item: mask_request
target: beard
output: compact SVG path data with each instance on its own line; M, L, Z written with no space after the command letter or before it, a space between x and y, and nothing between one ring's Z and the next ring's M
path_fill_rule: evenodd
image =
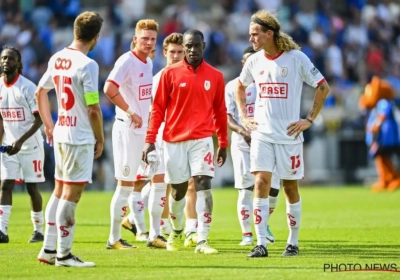
M18 67L7 67L9 68L5 70L2 66L1 68L2 72L3 73L7 75L12 74L15 72L16 72L17 68Z

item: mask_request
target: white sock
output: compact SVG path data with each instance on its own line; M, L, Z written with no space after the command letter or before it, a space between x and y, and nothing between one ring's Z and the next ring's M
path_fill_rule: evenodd
M196 234L198 225L198 220L196 219L187 219L185 223L185 227L184 231L185 235L188 235L190 233L195 232Z
M121 223L126 214L127 210L128 199L131 193L132 193L133 187L129 187L117 186L112 199L110 206L111 226L110 230L109 243L113 244L121 239Z
M150 229L149 234L149 240L153 240L157 238L160 234L160 227L161 217L165 204L165 200L167 185L166 183L154 183L151 187L149 198Z
M134 223L136 225L137 229L137 234L139 235L143 233L147 232L146 226L145 225L144 212L145 208L142 200L142 196L141 192L136 192L134 191L130 194L129 199L129 206L131 213L133 217Z
M185 197L179 201L177 201L170 195L169 203L170 215L170 219L172 226L173 230L177 231L181 231L183 227L184 212L184 208L186 204L186 199Z
M38 233L43 233L43 226L44 222L43 213L42 211L38 212L35 212L31 211L31 219L33 224L34 230L35 231L40 232Z
M252 235L251 223L252 211L253 207L252 203L252 199L253 191L248 190L244 189L240 189L239 192L237 204L237 210L239 222L241 227L242 233L243 236L248 235Z
M59 202L58 198L52 194L47 204L45 211L45 217L46 223L45 227L44 242L43 248L50 251L54 251L56 250L57 240L57 233L56 214Z
M167 234L169 235L171 231L171 226L168 218L162 218L160 224L160 230L162 233L163 234Z
M278 202L278 197L269 196L269 215L271 215L274 211Z
M148 182L144 187L142 190L141 194L143 203L146 210L149 206L148 206L149 204L149 198L151 189L150 185L151 186L150 182Z
M207 241L210 230L212 221L213 201L211 188L210 190L198 191L197 194L197 198L196 209L198 217L198 227L197 231L198 235L198 243L202 241Z
M300 224L302 207L301 198L300 201L296 203L292 204L287 203L286 212L287 210L287 221L289 229L289 236L287 242L288 244L297 245L298 247L298 239Z
M0 232L1 230L4 234L8 235L8 226L11 213L11 210L12 206L10 205L0 205Z
M77 204L66 200L60 199L59 202L56 213L56 220L58 237L58 241L57 258L63 258L71 253L74 234L75 224L75 212Z
M266 231L269 215L269 199L267 198L254 198L253 201L253 215L256 237L257 235L257 245L261 245L266 246L266 242L267 230Z

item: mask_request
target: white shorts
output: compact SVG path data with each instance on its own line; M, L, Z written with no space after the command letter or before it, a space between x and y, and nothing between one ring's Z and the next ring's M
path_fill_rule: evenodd
M165 177L164 181L168 184L179 184L187 181L192 177L202 175L214 177L214 150L212 137L208 137L206 138L173 143L168 142L164 142Z
M233 165L234 172L235 188L239 189L243 189L248 188L254 185L254 177L252 173L251 175L250 168L250 152L246 151L240 150L236 147L231 146L231 154Z
M234 172L235 188L239 189L243 189L248 188L254 186L254 176L251 172L250 165L250 152L241 150L236 147L231 147L231 153L233 164ZM273 172L271 180L271 188L280 189L281 184L280 183L280 179L276 172Z
M303 179L304 175L303 150L303 143L295 144L277 144L268 142L254 137L251 142L250 154L251 166L251 172L264 171L273 172L276 167L276 172L280 179L295 180Z
M43 170L44 156L43 143L40 145L30 153L20 153L11 156L6 153L1 153L1 180L23 180L27 183L36 183L45 181Z
M129 128L124 122L117 120L114 123L112 131L112 139L114 162L115 173L115 177L117 180L128 181L132 182L137 180L137 176L139 167L142 162L142 153L145 143L145 134L136 134L133 129Z
M95 147L94 144L90 144L74 145L63 143L54 143L55 167L55 179L60 182L64 183L79 184L85 184L92 183L92 176L94 156L94 151Z

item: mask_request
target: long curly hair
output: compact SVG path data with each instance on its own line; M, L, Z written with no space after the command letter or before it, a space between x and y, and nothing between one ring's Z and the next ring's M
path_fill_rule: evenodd
M252 15L252 20L251 24L257 24L257 19L265 24L265 26L261 24L260 25L263 31L265 32L268 30L274 31L274 38L277 46L279 50L284 51L296 50L300 50L300 46L296 43L294 41L291 36L281 31L281 27L279 22L275 15L269 11L265 10L260 10Z

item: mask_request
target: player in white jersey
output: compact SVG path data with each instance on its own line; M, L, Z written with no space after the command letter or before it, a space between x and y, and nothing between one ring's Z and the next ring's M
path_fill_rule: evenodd
M89 267L96 265L92 262L85 262L71 254L73 239L76 225L75 218L76 207L86 184L91 183L93 160L101 156L104 144L102 113L100 108L98 88L99 70L98 64L86 55L94 48L98 40L103 20L97 12L83 12L74 21L74 39L70 46L56 53L50 58L47 70L41 79L36 93L39 111L43 121L48 142L54 146L55 164L55 188L46 208L46 228L44 245L38 256L40 262L61 266L76 267ZM57 95L58 109L58 119L54 127L51 116L48 95L50 89L55 89ZM58 247L56 252L56 243L58 239Z
M113 149L115 173L115 178L119 181L111 203L110 209L111 221L110 235L107 242L107 249L136 249L121 238L121 222L127 211L128 199L132 192L132 201L130 209L134 216L138 234L148 236L145 231L143 211L144 207L141 195L141 191L144 186L143 182L135 183L138 170L141 160L141 151L144 147L146 130L148 125L149 113L151 102L152 78L152 60L148 57L155 46L158 29L158 25L154 20L147 19L138 21L133 39L135 43L135 49L124 54L117 60L113 69L109 75L104 88L104 92L116 106L116 118L113 128Z
M31 217L34 227L34 232L29 242L36 242L43 241L43 234L42 229L43 225L42 198L36 183L45 181L42 170L44 158L43 138L39 129L42 124L40 116L38 113L35 99L35 95L36 86L30 81L21 75L22 71L21 55L17 49L4 45L0 60L2 73L0 80L0 137L4 149L1 155L1 177L0 200L0 243L9 243L8 229L8 225L12 207L12 191L16 180L21 179L21 173L26 183L27 189L31 199Z
M268 252L266 246L266 227L269 216L269 203L268 196L271 184L271 176L275 168L282 181L287 203L287 221L289 229L289 235L283 256L294 256L299 253L298 242L298 236L301 212L301 201L298 189L298 180L303 178L304 171L303 162L302 132L310 127L323 105L330 88L324 78L305 54L299 50L299 46L286 34L280 30L280 25L275 16L265 10L260 10L252 16L249 29L250 39L255 50L261 50L247 60L242 70L236 90L236 98L243 126L253 131L250 151L251 163L251 171L255 177L254 198L253 202L255 231L257 236L257 245L248 256L253 257L268 257ZM300 106L303 81L316 89L313 106L306 119L300 119ZM247 116L246 105L246 87L254 82L257 87L257 95L255 106L254 118Z
M168 200L166 194L167 186L164 182L164 178L165 168L163 158L163 141L161 136L157 140L157 144L160 162L152 178L148 178L148 176L143 176L148 166L141 165L138 171L137 178L140 179L144 178L151 179L151 185L148 203L146 203L143 192L149 184L143 189L142 194L143 204L145 205L149 204L150 226L149 236L147 242L147 247L160 248L166 248L166 240L164 236L169 234L171 228L168 219L169 212L168 209ZM164 39L163 46L163 52L167 60L167 65L171 65L180 61L183 60L183 45L182 47L183 38L182 34L176 33L172 33ZM122 223L123 227L130 230L135 234L133 230L136 226L134 225L135 215L132 211L128 217L124 219ZM155 95L163 69L162 68L153 78L152 96L154 100ZM162 125L159 130L162 134L164 125ZM165 232L160 232L162 228Z
M235 185L239 192L237 204L237 212L239 221L242 231L242 240L238 245L245 246L253 244L253 237L251 227L252 200L254 185L254 177L250 171L250 153L251 133L240 124L239 115L235 100L235 89L239 78L229 81L225 88L225 97L228 116L228 127L232 130L231 141L231 153L234 171ZM280 186L280 181L277 175L272 174L271 188L269 194L269 211L271 215L277 205ZM251 83L246 89L246 98L247 116L252 117L254 116L255 101L257 92L255 83ZM242 65L249 57L256 52L251 45L243 51ZM266 238L268 243L275 243L275 238L267 225L267 234Z

